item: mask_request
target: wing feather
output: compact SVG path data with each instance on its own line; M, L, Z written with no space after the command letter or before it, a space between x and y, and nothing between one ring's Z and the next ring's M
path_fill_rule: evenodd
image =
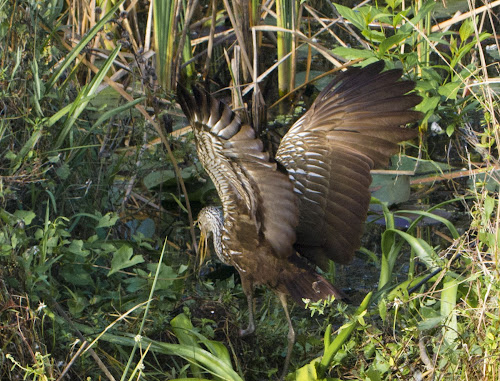
M193 98L183 86L178 86L178 100L194 131L198 156L217 189L223 207L224 219L223 245L229 261L231 256L239 256L244 248L247 253L256 249L262 234L273 249L273 254L279 257L286 258L294 252L295 230L298 223L298 212L297 197L293 190L293 185L287 176L277 170L277 164L270 161L268 152L263 152L263 142L256 137L253 128L243 124L230 108L198 88L193 88Z
M384 64L380 61L363 68L351 68L341 74L320 93L309 111L294 124L282 140L276 158L287 170L299 197L299 221L295 248L306 258L323 267L329 259L342 263L349 263L359 245L371 196L369 190L371 181L370 170L387 164L389 157L397 151L399 142L413 138L417 135L416 131L399 127L422 118L420 113L410 109L422 100L416 94L406 94L416 86L410 81L401 81L402 70L391 70L383 72Z

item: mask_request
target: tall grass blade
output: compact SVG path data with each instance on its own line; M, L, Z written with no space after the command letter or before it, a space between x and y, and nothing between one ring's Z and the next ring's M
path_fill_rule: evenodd
M353 316L350 322L341 327L336 337L327 347L325 345L325 351L318 368L318 380L325 376L324 375L328 366L332 361L335 355L342 346L347 340L351 334L358 325L362 320L364 315L365 315L372 296L372 292L369 292L363 300Z
M175 19L175 14L178 2L177 0L154 0L154 31L156 58L156 69L158 76L159 83L164 89L168 91L172 90L174 77L172 79L174 58L177 37L177 33Z
M52 89L56 82L59 78L72 62L76 59L78 55L91 41L104 26L114 15L124 1L125 0L118 0L108 13L106 13L103 17L82 39L71 52L67 55L65 59L61 65L52 76L47 83L45 89L45 95Z
M70 131L73 124L86 107L89 101L82 101L83 98L90 98L94 96L99 86L113 63L121 48L121 45L117 45L114 51L109 56L93 79L90 84L84 86L74 103L72 108L58 137L55 145L55 149L59 148Z
M295 10L295 0L276 0L277 22L277 26L292 31L293 29ZM278 83L279 95L280 97L284 96L289 92L290 88L292 62L290 57L282 62L278 69ZM278 31L277 34L277 58L279 62L284 57L291 52L292 46L292 34L289 32Z
M443 331L445 340L447 344L451 344L458 338L458 329L457 316L455 311L457 300L457 295L459 280L450 276L446 276L443 283L443 288L441 292L440 311L442 317L446 319L444 323Z
M134 346L140 338L140 344L145 346L150 345L150 351L154 351L159 353L181 357L190 362L195 363L206 369L215 376L219 377L223 380L232 381L244 381L225 361L218 358L217 356L206 350L196 346L158 342L145 337L137 337L116 335L105 332L100 335L99 339L111 343L124 346ZM90 335L95 335L95 328L86 326L75 322L76 327L83 332Z

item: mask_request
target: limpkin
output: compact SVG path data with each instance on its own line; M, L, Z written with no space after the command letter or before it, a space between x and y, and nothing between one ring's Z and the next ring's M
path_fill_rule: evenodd
M222 205L222 211L214 207L205 207L199 214L198 221L203 237L212 234L216 254L222 262L234 266L240 274L243 289L248 301L249 325L239 333L246 335L254 332L253 303L254 286L266 285L277 294L283 306L289 326L288 347L283 373L286 373L295 337L287 306L287 295L301 305L305 299L316 301L332 296L341 298L341 294L324 278L315 271L313 266L325 267L330 259L339 263L348 263L358 248L371 197L369 189L371 181L370 170L387 165L390 156L398 151L398 143L416 137L416 130L401 127L422 117L420 112L410 110L422 100L419 96L409 93L414 87L414 82L401 79L402 71L398 69L383 71L384 63L379 61L362 68L351 67L337 76L319 95L311 107L289 130L282 139L274 160L263 150L263 144L250 125L242 124L238 116L227 106L197 87L193 88L193 96L182 86L178 86L178 100L193 129L199 159L215 185Z

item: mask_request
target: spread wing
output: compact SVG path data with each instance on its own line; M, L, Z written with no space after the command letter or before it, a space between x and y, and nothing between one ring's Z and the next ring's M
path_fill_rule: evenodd
M290 129L284 137L279 147L276 159L285 166L299 196L299 222L295 247L301 254L320 266L324 266L329 258L340 263L349 263L359 246L364 223L371 198L369 188L371 181L370 170L387 164L389 157L398 151L397 143L416 137L416 131L399 127L422 117L420 112L409 110L422 101L418 95L406 94L415 87L412 81L400 81L401 70L382 71L384 64L380 61L363 68L351 68L341 74L320 93L312 106Z
M270 161L268 153L264 152L262 141L256 137L253 128L248 125L244 125L228 106L215 99L202 90L193 87L193 98L186 89L178 85L178 100L193 129L199 158L215 185L222 203L224 216L223 243L228 261L231 255L241 255L242 248L256 249L263 235L278 257L287 257L294 252L295 230L298 220L298 210L296 196L293 190L293 185L285 174L277 171L277 164Z

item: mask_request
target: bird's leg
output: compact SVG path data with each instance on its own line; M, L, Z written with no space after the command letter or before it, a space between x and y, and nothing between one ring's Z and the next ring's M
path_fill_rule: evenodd
M280 379L282 380L286 377L293 348L295 341L295 333L290 316L288 311L287 304L287 299L286 294L282 293L278 293L278 296L281 302L287 319L289 331L288 332L288 341L287 354L285 360L283 371Z
M255 330L255 324L253 310L253 284L247 280L242 276L241 278L243 290L247 298L248 308L248 317L249 321L246 329L240 329L240 336L246 336L252 334Z

